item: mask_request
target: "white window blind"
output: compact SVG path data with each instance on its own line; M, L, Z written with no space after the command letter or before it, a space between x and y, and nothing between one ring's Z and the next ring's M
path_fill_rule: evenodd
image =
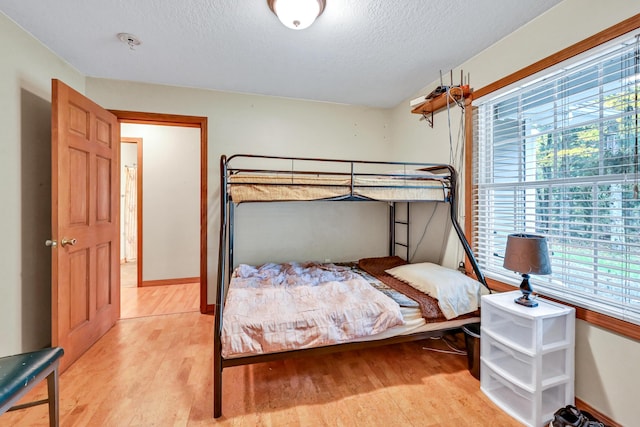
M531 277L534 290L621 319L640 324L640 219L639 170L640 40L634 35L582 56L526 83L522 83L498 95L481 98L474 115L474 165L473 169L474 243L480 266L488 277L518 285L521 276L502 267L507 235L518 231L547 236L552 260L552 275Z

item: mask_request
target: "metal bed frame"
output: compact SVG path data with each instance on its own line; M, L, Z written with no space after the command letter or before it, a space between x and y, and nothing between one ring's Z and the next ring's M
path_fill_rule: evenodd
M221 179L220 196L220 225L217 288L215 311L213 373L214 418L222 416L222 372L225 367L229 367L292 358L366 348L419 340L448 333L459 332L460 327L453 327L371 341L351 342L328 346L275 353L262 354L224 359L221 354L221 343L224 303L227 287L230 281L230 272L234 264L234 202L230 193L230 176L241 173L268 173L325 176L344 176L349 178L349 187L344 195L320 200L325 201L375 201L377 200L356 194L355 178L359 176L374 177L412 178L413 176L395 173L360 173L355 170L360 166L371 166L408 167L439 174L435 179L441 182L445 191L443 199L431 201L448 203L450 220L478 281L490 289L480 269L469 244L457 220L457 173L451 165L443 164L404 162L386 162L289 157L238 154L227 157L222 155L220 161L220 175ZM424 202L428 200L383 201L389 204L389 255L395 255L396 246L406 247L407 255L409 251L409 206L411 202ZM242 161L242 159L273 160L286 160L291 162L292 166L290 170L235 168L229 164L234 160ZM293 170L294 162L316 162L322 164L340 165L347 168L349 172ZM406 221L396 220L396 203L407 203ZM403 244L396 241L396 224L406 225L406 239ZM420 188L414 185L393 187L396 188ZM260 185L286 185L276 183L270 184L261 182ZM315 184L288 184L290 186ZM347 187L341 183L334 186ZM243 181L244 186L252 183ZM250 201L242 203L254 203Z

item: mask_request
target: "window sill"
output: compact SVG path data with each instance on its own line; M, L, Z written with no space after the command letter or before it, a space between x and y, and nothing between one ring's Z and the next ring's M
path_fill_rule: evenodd
M636 340L640 340L640 326L615 318L576 306L572 304L541 294L539 295L545 298L575 308L577 318L602 328ZM487 278L487 283L492 290L501 292L508 291L512 291L518 289L513 286L502 282Z

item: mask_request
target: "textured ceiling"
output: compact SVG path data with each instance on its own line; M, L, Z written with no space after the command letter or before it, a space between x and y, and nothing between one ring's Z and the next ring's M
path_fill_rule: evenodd
M297 31L284 27L272 13L264 0L0 0L0 10L82 73L87 76L342 103L376 107L393 107L411 96L439 77L440 69L446 73L555 5L562 0L327 0L326 10L309 29ZM116 37L120 32L131 33L141 39L142 44L133 51Z

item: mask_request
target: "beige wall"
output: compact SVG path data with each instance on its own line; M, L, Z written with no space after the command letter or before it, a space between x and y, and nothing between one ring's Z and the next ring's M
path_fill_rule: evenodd
M0 246L0 350L0 356L43 347L50 343L51 333L50 288L51 250L43 245L51 236L50 168L51 114L51 78L59 78L80 91L84 91L84 77L57 57L0 13L0 135L0 234L4 243Z
M565 0L554 8L460 66L453 74L458 76L460 68L471 75L472 87L478 89L613 25L640 12L640 1L614 0L604 2L597 0ZM640 372L632 366L640 359L640 342L620 336L578 320L576 330L576 375L575 390L578 397L623 425L636 425L638 412L635 391L640 380ZM408 100L395 108L393 112L393 125L394 157L404 157L414 155L424 156L428 153L436 153L440 161L448 161L449 137L446 112L436 113L434 128L430 128L416 116L409 115ZM444 263L454 264L458 250L451 250L451 245ZM452 114L453 134L454 143L459 129L457 116ZM434 81L414 96L428 93L439 84Z

